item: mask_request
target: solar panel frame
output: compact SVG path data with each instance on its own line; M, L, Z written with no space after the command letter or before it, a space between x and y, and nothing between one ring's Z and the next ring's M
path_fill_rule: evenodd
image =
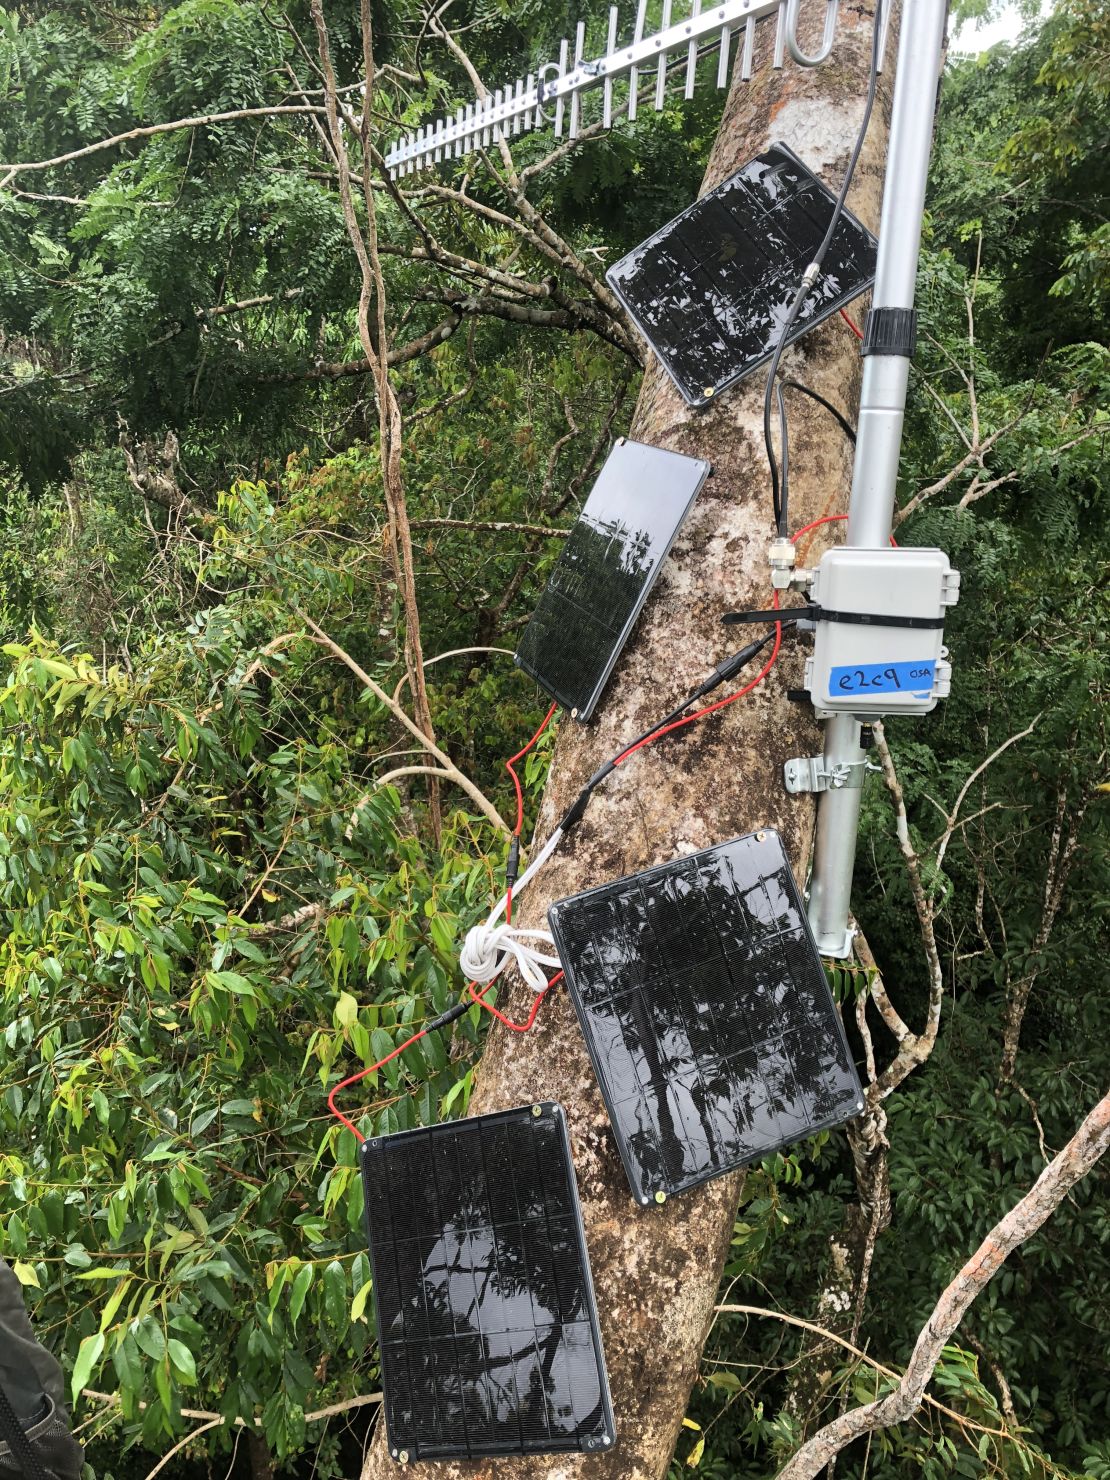
M359 1151L381 1360L384 1417L391 1457L417 1460L601 1451L613 1446L616 1430L564 1109L551 1101L366 1140ZM568 1395L573 1411L569 1429L565 1409ZM593 1404L586 1415L577 1411L578 1402Z
M664 1200L850 1119L864 1107L860 1084L779 834L765 829L555 902L547 913L565 976L634 1198L643 1206Z
M594 484L517 647L514 661L579 722L589 722L678 533L712 468L707 461L623 438L617 440ZM603 638L591 656L583 656L583 635L593 630ZM599 562L599 543L607 540Z
M832 215L836 197L787 145L778 141L654 233L606 271L606 279L689 406L702 410L722 393L771 359L788 305ZM807 298L787 341L788 345L868 289L874 281L877 239L845 208L832 240L823 271ZM708 367L709 335L702 333L703 369L695 374L688 349L711 318L738 339L734 326L743 321L754 344L759 331L752 327L758 313L762 320L762 341L741 358L734 352L732 367ZM850 262L857 270L839 282L836 270ZM784 177L795 181L792 195L781 188ZM696 289L703 298L701 318L692 294ZM678 295L685 285L685 303Z

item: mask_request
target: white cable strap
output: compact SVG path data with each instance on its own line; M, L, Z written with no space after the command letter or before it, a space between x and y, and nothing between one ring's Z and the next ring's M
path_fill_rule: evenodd
M501 973L510 958L514 959L522 977L534 991L541 992L547 989L548 979L541 967L562 967L557 954L546 954L527 941L540 942L554 948L554 938L547 930L529 930L498 923L507 909L508 897L506 893L500 900L485 921L476 925L468 932L460 954L460 967L466 979L479 983L490 982ZM513 891L514 900L555 850L562 838L562 829L556 829L520 877Z

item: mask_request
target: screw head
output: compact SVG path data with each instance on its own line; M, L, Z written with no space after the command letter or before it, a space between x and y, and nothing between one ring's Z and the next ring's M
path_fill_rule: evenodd
M401 1450L397 1457L402 1464L407 1464L409 1461L409 1452L406 1450Z
M654 1200L657 1204L661 1205L665 1203L667 1199L667 1195L665 1191L661 1190L657 1190L654 1195Z
M538 1118L542 1115L542 1106L536 1103L532 1108L532 1113L533 1117Z
M579 711L577 707L573 707L571 711L571 718L577 719Z
M715 393L715 388L711 386L703 387L703 395L707 398L711 398Z
M755 833L756 841L761 843L765 841L767 835L765 831L760 830Z

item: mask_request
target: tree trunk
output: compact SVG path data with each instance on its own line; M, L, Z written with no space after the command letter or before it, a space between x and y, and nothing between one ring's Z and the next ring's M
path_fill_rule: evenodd
M577 1478L654 1480L667 1472L708 1329L742 1184L742 1173L723 1178L645 1212L633 1202L567 994L555 989L529 1035L490 1033L470 1111L480 1113L552 1098L567 1110L617 1422L617 1444L606 1454L420 1464L421 1480ZM630 436L712 461L714 471L677 542L604 697L597 720L585 729L563 718L535 841L547 835L593 770L698 683L716 662L742 644L719 625L725 611L769 605L770 483L762 436L763 377L758 374L702 415L691 413L656 362L647 369ZM817 753L818 733L808 706L788 703L785 690L800 683L802 661L787 642L775 671L749 698L635 756L599 789L584 819L521 899L520 924L540 924L551 901L760 827L778 829L798 870L802 870L813 826L812 802L785 794L781 766L790 755ZM871 5L842 7L832 59L817 69L770 69L773 22L760 25L754 81L744 85L737 71L702 189L713 187L773 141L782 140L836 187L860 122L870 55ZM807 398L791 397L791 511L794 528L846 507L852 452L836 422ZM848 411L858 402L859 346L843 322L834 317L785 359L790 372ZM873 230L878 224L888 99L881 92L849 204ZM396 1477L381 1424L363 1469L363 1480ZM824 5L804 6L802 44L814 50ZM517 1017L532 994L517 982L505 994ZM821 546L812 537L799 542L799 564L812 560Z

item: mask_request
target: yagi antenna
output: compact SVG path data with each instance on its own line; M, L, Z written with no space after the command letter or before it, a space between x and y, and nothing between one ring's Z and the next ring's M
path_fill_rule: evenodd
M800 66L816 66L830 54L835 34L838 0L827 0L823 35L818 52L809 55L798 46L797 31L801 0L719 0L705 7L702 0L689 0L689 16L673 21L673 0L663 0L662 30L645 37L647 0L638 0L631 40L618 46L619 10L614 4L609 10L606 53L589 61L585 57L586 22L576 24L573 57L568 39L561 42L558 58L533 73L395 141L384 162L394 178L521 133L551 125L556 136L578 137L582 120L582 93L595 88L602 88L602 123L612 125L614 82L628 76L628 118L636 119L640 72L655 68L654 110L664 107L668 58L685 53L685 98L692 98L701 42L718 46L717 88L728 85L732 31L744 24L740 74L746 82L752 75L756 21L777 13L773 66L781 69L786 50ZM885 6L883 20L883 46L890 7Z

